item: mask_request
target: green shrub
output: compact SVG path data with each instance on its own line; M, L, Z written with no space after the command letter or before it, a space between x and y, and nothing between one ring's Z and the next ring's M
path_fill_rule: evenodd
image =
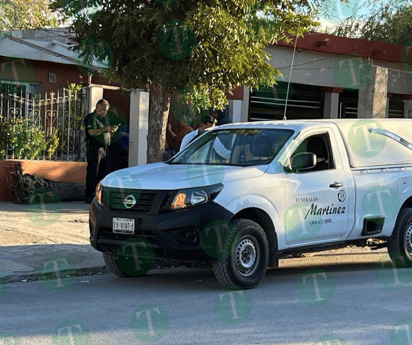
M59 140L56 131L51 135L46 133L44 129L31 121L24 119L4 118L0 118L0 141L1 147L0 156L3 158L11 151L15 158L26 159L35 159L42 158L44 155L51 159L57 148Z

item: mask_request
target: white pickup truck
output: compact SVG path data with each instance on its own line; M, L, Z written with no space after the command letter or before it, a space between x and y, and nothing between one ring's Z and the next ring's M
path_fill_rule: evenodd
M212 265L217 279L225 287L253 288L262 280L268 267L277 267L279 259L297 253L334 249L353 244L365 247L371 238L382 239L397 267L412 267L412 120L367 119L349 120L280 121L231 124L215 128L202 135L169 161L124 169L108 175L97 187L96 196L90 208L90 240L93 247L104 253L104 259L113 273L122 277L144 274L156 264ZM225 146L224 157L219 155L215 145Z

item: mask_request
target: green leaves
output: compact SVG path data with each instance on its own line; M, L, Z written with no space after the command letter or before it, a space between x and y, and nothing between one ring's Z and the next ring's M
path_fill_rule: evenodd
M26 123L26 121L18 119L13 125L11 122L5 132L9 133L8 137L9 141L8 142L11 149L16 157L26 159L34 159L42 157L46 150L48 145L45 139L45 132L39 127L32 124Z
M410 41L412 36L412 6L408 5L404 0L390 4L378 2L369 13L373 14L361 15L354 14L337 27L334 34L346 37L359 37L370 40L380 41L404 45Z
M27 29L33 29L48 26L58 26L58 19L53 15L49 9L51 2L50 0L2 0L0 7L0 31L9 31Z
M192 0L163 2L159 1L107 0L101 6L101 11L95 14L86 25L80 21L75 21L73 25L79 45L91 39L98 39L108 43L113 53L113 61L110 73L122 80L125 85L137 87L149 83L160 83L172 91L188 88L199 91L192 98L198 98L200 90L203 95L208 93L210 98L209 102L199 101L202 106L220 107L227 102L225 94L237 86L246 85L252 87L258 84L260 76L263 72L276 73L267 62L268 56L264 49L269 44L288 38L287 32L295 33L300 24L299 36L316 23L302 9L309 9L306 1L298 1L294 4L284 0L218 0L198 1ZM170 23L180 23L174 26Z
M138 88L146 84L151 84L151 100L149 122L148 149L148 162L158 161L162 158L170 100L179 91L183 102L190 103L194 113L199 114L212 108L221 108L228 103L226 94L237 87L245 85L252 88L262 83L263 74L263 85L274 82L278 71L267 63L270 57L264 48L281 40L290 41L289 32L301 36L316 24L313 20L309 0L213 0L103 0L100 4L100 11L87 18L87 24L84 20L76 19L72 25L76 41L80 46L91 40L100 40L107 43L112 53L112 62L107 75L122 82L127 88ZM181 112L186 114L189 107L182 107Z

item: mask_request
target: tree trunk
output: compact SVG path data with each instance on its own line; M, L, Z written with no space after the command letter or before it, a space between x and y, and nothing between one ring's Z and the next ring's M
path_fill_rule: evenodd
M159 84L150 84L150 102L149 117L148 140L147 163L160 162L162 159L163 153L165 149L166 131L172 93L163 86Z
M40 178L34 175L27 174L23 174L21 163L17 163L15 167L15 171L10 173L13 179L8 181L11 186L11 195L14 200L20 203L24 203L29 195L36 194L36 190L45 189L53 190L59 196L61 201L79 201L84 199L85 184L83 183L55 182Z

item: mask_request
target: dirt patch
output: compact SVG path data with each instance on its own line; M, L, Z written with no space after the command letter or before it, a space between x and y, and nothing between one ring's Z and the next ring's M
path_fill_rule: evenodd
M89 244L89 238L88 213L90 205L85 204L81 202L61 203L59 212L53 221L49 222L37 222L33 212L27 212L25 205L19 204L0 202L0 246L40 244L58 244L62 243L85 244ZM50 213L45 215L38 214L39 218L53 216L57 213Z
M24 245L29 244L51 244L56 243L46 238L32 234L28 233L21 232L14 229L6 229L0 226L0 246Z

